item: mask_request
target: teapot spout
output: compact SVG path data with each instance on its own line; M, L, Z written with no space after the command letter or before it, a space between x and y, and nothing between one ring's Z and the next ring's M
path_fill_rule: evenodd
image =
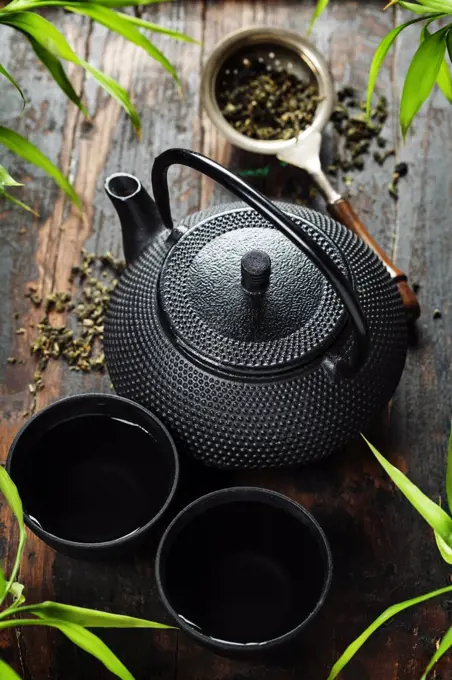
M104 186L107 194L114 206L118 215L122 230L124 254L127 264L131 264L147 247L163 227L163 223L156 205L154 201L142 186L140 181L132 175L125 173L115 173L107 178Z

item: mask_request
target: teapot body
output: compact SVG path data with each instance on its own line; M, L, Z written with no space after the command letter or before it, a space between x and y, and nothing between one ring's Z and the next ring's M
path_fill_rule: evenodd
M199 252L209 259L209 245L216 237L214 231L220 223L222 232L241 231L240 240L250 238L250 247L256 247L256 234L270 237L274 227L244 203L232 203L192 215L184 221L184 228L173 233L163 229L123 274L111 299L105 322L105 356L110 375L117 393L145 406L159 417L170 430L181 450L208 465L222 468L239 469L304 464L323 458L360 433L369 421L390 399L398 383L404 367L407 343L406 317L397 287L379 259L366 245L339 223L314 211L282 202L278 205L302 229L308 229L320 243L324 237L333 241L341 255L341 265L356 293L367 320L369 333L369 350L364 366L349 374L340 370L341 362L348 360L354 351L354 330L344 313L336 316L334 292L313 302L328 317L331 304L331 329L322 337L315 321L309 327L309 336L321 344L321 353L309 353L305 335L290 326L275 340L269 330L266 336L246 337L247 361L241 363L243 338L227 327L240 317L227 309L227 298L235 295L235 287L215 290L214 282L201 278L195 301L184 298L186 287L181 268L199 268ZM203 308L213 300L219 300L221 324L214 332L207 333ZM202 234L208 234L202 249L186 247L183 260L174 259L178 245L177 238L193 243ZM191 306L190 333L181 339L177 326L188 302ZM303 293L303 282L300 278L299 287L287 292L288 319ZM180 271L180 291L167 301L165 290ZM194 337L200 350L199 357L189 346ZM227 359L224 363L214 360L220 350ZM307 295L315 298L315 287Z

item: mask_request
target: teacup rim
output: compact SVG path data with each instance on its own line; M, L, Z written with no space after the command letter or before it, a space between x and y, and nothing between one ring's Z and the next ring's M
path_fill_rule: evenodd
M155 577L159 594L166 609L181 628L200 643L225 653L249 653L273 649L294 639L304 630L320 611L324 604L331 586L333 567L333 562L331 548L327 537L322 527L312 514L302 505L288 496L273 490L255 486L236 486L224 488L210 492L195 500L181 510L165 529L158 546L155 559ZM251 495L257 500L259 496L263 501L271 499L278 502L280 508L296 510L299 516L303 515L305 523L319 541L320 548L325 561L325 574L321 591L314 608L298 625L277 637L257 643L241 643L216 639L204 634L188 623L174 608L167 597L163 583L162 571L163 553L166 548L165 544L170 535L181 522L185 520L180 529L203 510L203 506L207 509L220 503L210 501L219 501L223 498L229 497L229 503L240 497L249 501Z
M169 443L174 463L174 473L170 490L164 504L149 522L130 533L108 541L90 542L75 541L63 538L44 529L30 519L28 512L23 507L23 516L25 525L42 540L53 545L72 550L95 552L119 547L139 537L157 523L166 511L173 500L179 483L180 467L178 451L173 438L169 430L156 415L138 403L129 398L118 395L98 392L87 392L63 397L47 405L35 413L24 423L15 436L9 449L5 465L6 471L10 474L14 452L21 438L28 428L45 414L54 409L59 407L64 403L92 399L104 399L108 401L119 401L141 412L153 422L162 432Z

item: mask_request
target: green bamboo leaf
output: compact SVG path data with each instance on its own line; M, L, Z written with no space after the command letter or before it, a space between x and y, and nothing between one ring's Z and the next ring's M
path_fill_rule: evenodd
M452 565L452 548L448 546L448 545L435 530L434 534L438 549L444 561L448 564Z
M404 29L413 24L424 20L429 15L424 15L399 25L387 34L378 47L374 55L371 65L369 75L367 91L367 100L366 113L368 120L370 117L372 96L374 91L378 75L380 71L383 62L389 50L397 37ZM438 13L430 16L440 18L443 15Z
M77 0L73 3L68 0L12 0L7 5L0 10L0 13L34 10L43 7L60 7L72 4L77 5L81 0ZM167 2L171 2L173 0L96 0L96 4L113 8L117 8L140 5L147 5Z
M190 43L200 44L199 41L185 34L175 30L167 28L162 26L134 16L126 14L121 14L121 17L128 22L141 27L148 29L148 30L166 35L170 37Z
M452 102L452 78L448 62L445 57L441 64L436 81L436 82L448 101ZM428 26L432 20L428 20L422 29L420 37L422 42L430 33L428 30ZM447 39L447 36L444 37Z
M16 486L8 474L4 467L0 465L0 491L3 495L9 507L15 516L19 526L19 529L24 530L23 512L22 503Z
M141 122L137 112L130 100L127 92L112 78L108 76L101 71L85 61L81 60L81 63L86 70L94 77L109 94L121 104L127 113L139 137L141 138Z
M56 183L68 196L77 207L81 210L81 201L77 194L67 179L63 174L36 146L14 131L1 125L0 128L0 144L2 144L25 160L39 167L52 177Z
M452 546L452 518L437 504L430 499L399 470L386 460L378 451L374 446L363 437L371 450L375 456L392 480L413 506L426 521L443 539L447 545Z
M7 586L7 582L3 571L1 567L0 568L0 597L2 597L5 593Z
M24 95L22 90L15 79L13 77L6 69L1 63L0 65L0 74L1 74L8 79L11 83L18 91L22 99L23 104L22 109L22 110L25 108L26 102Z
M25 600L25 598L23 594L24 589L24 585L18 582L13 582L15 583L12 583L10 588L10 592L14 599L16 604L22 604Z
M310 22L307 32L308 36L310 34L315 23L318 18L319 18L326 8L330 0L317 0L316 6L312 16Z
M99 637L77 624L66 621L61 621L57 619L48 619L44 620L36 619L16 619L12 620L0 621L0 630L12 627L25 626L46 626L58 629L76 645L102 662L107 669L122 680L134 680L133 676L116 656Z
M0 187L0 197L5 199L33 214L36 216L40 215L36 211L26 204L18 199L17 198Z
M154 46L145 36L125 19L123 14L114 11L106 7L102 7L93 2L82 2L84 3L70 4L65 5L65 9L80 14L88 16L95 21L105 26L110 30L117 33L143 49L169 72L179 85L179 79L177 73L174 67L159 49Z
M452 30L448 32L446 40L447 49L449 57L449 58L452 62Z
M431 35L429 30L428 29L431 23L435 21L437 19L433 18L428 18L430 19L426 20L424 25L421 30L420 35L420 43L424 40L425 40L426 37Z
M20 183L10 176L8 172L4 166L0 165L0 186L22 186L24 185Z
M19 12L24 12L32 14L37 9L45 7L63 7L68 4L68 0L65 1L61 0L18 0L16 5L11 2L0 10L0 18L7 14L14 15Z
M452 626L446 633L443 637L437 649L433 655L424 673L422 676L421 680L426 680L427 677L430 671L433 667L440 659L452 646Z
M420 4L424 6L432 8L434 11L438 11L446 13L452 13L452 0L419 0Z
M70 61L74 63L79 63L79 59L61 32L49 21L36 13L23 11L25 12L2 12L0 15L0 22L13 27L19 30L35 40L39 44L56 57Z
M21 607L26 600L25 596L22 594L24 589L23 585L17 582L12 584L9 592L13 595L14 599L13 604L9 607L7 611L11 613L17 613L14 611Z
M372 634L385 623L396 615L404 610L438 596L452 592L452 585L421 596L393 605L387 609L355 640L349 645L339 659L334 665L328 677L328 680L334 680Z
M39 59L47 68L56 82L69 99L81 110L85 117L89 118L89 114L82 102L80 97L75 91L59 59L39 43L33 38L29 37L30 42L34 51Z
M173 0L96 0L96 4L102 5L115 8L125 7L139 5L149 5L170 2ZM80 0L76 0L75 4Z
M0 676L1 680L21 680L20 676L5 662L0 658Z
M19 528L19 543L14 566L12 572L5 589L0 597L0 606L5 598L16 578L26 541L26 534L23 516L23 509L21 500L16 486L5 469L0 464L0 491L3 495L7 503L17 520ZM1 191L2 195L10 196L3 190Z
M418 14L430 14L433 10L429 7L423 5L410 2L406 2L403 0L398 1L399 6L412 12Z
M452 513L452 425L449 436L448 451L447 465L446 474L446 492L448 503L449 509Z
M170 2L173 0L96 0L97 3L103 5L111 7L124 7L136 5L147 5Z
M133 676L117 657L99 637L75 623L56 621L51 625L58 629L76 645L96 658L112 673L123 680L134 680ZM49 620L44 622L50 624Z
M39 15L28 12L19 12L14 14L0 15L0 22L6 23L21 30L56 57L67 60L82 66L92 75L111 96L119 101L128 114L139 135L140 134L141 124L137 113L130 101L128 94L116 81L85 61L78 57L67 42L64 36L49 22ZM54 2L51 4L71 8L67 2ZM136 31L145 41L147 39ZM80 3L73 3L78 5L80 8ZM75 192L72 190L73 195L76 196Z
M77 624L84 627L123 628L159 628L170 629L173 627L167 625L128 616L119 615L106 612L102 612L90 609L47 601L36 605L32 605L22 608L22 612L27 611L43 619L50 618Z
M430 94L439 72L446 48L446 37L445 28L440 30L426 37L417 50L412 60L407 72L402 93L400 109L400 122L404 139L414 117Z

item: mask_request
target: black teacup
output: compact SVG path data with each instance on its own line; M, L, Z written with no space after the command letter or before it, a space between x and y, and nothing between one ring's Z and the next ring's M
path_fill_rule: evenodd
M201 643L223 654L241 655L272 651L295 639L321 608L329 588L332 571L331 553L323 530L305 508L279 493L259 488L239 488L235 487L211 493L197 500L182 511L169 526L162 539L156 556L156 576L161 598L179 626Z
M7 469L18 488L24 507L24 518L27 526L44 541L61 551L81 556L118 548L138 539L158 521L172 500L177 486L179 471L178 455L171 435L156 417L133 401L113 395L82 394L57 401L39 412L23 426L12 444L7 461Z

